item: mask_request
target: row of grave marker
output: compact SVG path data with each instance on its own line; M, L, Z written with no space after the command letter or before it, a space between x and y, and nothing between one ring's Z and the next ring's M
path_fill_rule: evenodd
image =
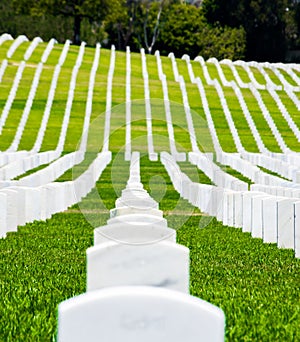
M172 62L175 79L178 80L180 79L180 84L182 89L184 89L185 88L183 79L178 73L176 62L174 64L174 57L171 53L170 56L171 60L172 58ZM196 151L197 147L197 145L194 140L193 126L191 122L191 118L190 120L187 114L187 119L188 125L190 129L191 143L192 141L193 150ZM191 78L191 82L195 81L195 76L194 78L190 62L188 56L185 55L183 58L187 61L188 68ZM151 136L151 116L150 116L147 121L148 132L148 137ZM110 71L108 78L108 83L111 83L112 75ZM184 107L189 109L188 102L184 100ZM161 68L158 68L160 77L162 73ZM110 97L111 99L111 89L109 92L109 89L107 93ZM236 133L235 127L231 125L233 131ZM106 120L106 125L106 126L110 127L107 123L109 123L109 120ZM113 48L112 46L112 51L111 60L114 55L113 52ZM148 75L146 71L142 71L144 75ZM161 60L159 58L159 54L157 54L157 60ZM187 98L187 97L183 92L183 98ZM218 85L219 93L221 90L220 85L219 87ZM171 136L170 138L170 142L173 141ZM111 67L115 64L111 62ZM216 84L215 80L213 80L213 84ZM235 137L237 137L237 134L234 134ZM158 62L158 67L159 67L160 64ZM141 56L143 57L143 55L141 52ZM112 101L108 101L109 104ZM226 113L229 110L225 110ZM148 139L149 142L152 139ZM241 146L240 142L238 145ZM145 93L146 95L146 91L145 89ZM224 97L222 94L220 95ZM105 131L108 132L108 130ZM193 147L196 146L196 148ZM145 64L144 62L143 65ZM177 79L176 77L177 74ZM146 81L145 84L147 83ZM145 88L146 90L146 85ZM231 118L230 116L229 119ZM106 135L108 134L107 132ZM144 70L144 66L143 69Z
M259 97L258 101L261 106L263 111L267 116L270 126L274 133L276 138L278 141L281 147L283 147L287 152L287 148L278 131L273 121L270 116L266 111L259 93L258 94L255 88L254 91L254 95ZM243 151L243 149L241 145L237 134L234 134L237 132L234 126L231 122L232 121L231 116L227 117L227 118L230 124L231 129L239 151ZM189 58L183 58L187 61L189 69L188 68L191 79L192 82L195 82L195 77L191 75L193 75L192 68L191 70L191 65L189 62ZM147 121L148 129L148 137L152 136L151 135L151 117L149 117ZM218 92L222 91L219 84L218 84L217 80L212 80L211 83L217 87ZM225 114L228 112L226 104L226 99L225 102L221 101L222 105L225 106L224 110ZM212 59L207 62L214 62L219 68L217 69L221 69L219 64L215 59ZM110 84L112 79L112 75L113 74L109 73L108 80L108 84ZM288 122L292 120L292 124L290 126L296 127L291 118L287 113L288 117ZM178 74L179 73L174 71L175 79L179 80ZM106 120L106 126L110 127L109 126L109 120ZM174 70L174 58L172 58L172 62L173 68ZM108 97L109 97L111 93L111 91L107 91ZM144 72L143 70L143 76L147 75L146 71ZM221 94L221 98L225 99L225 97ZM189 120L188 121L189 127L191 126ZM111 103L111 101L107 101L107 104ZM197 145L192 143L192 146L197 146ZM180 83L182 86L182 80L180 80ZM107 140L105 137L104 141L107 142ZM111 60L114 55L112 53ZM204 62L200 63L204 66ZM145 85L145 93L147 87ZM108 129L107 131L106 129L106 137L107 135ZM170 141L172 141L172 137L170 137ZM147 139L151 142L151 138ZM33 43L30 47L34 45ZM141 54L143 56L142 51ZM172 53L170 56L172 57ZM111 63L112 67L113 63ZM150 122L149 126L148 122ZM221 79L223 79L222 76ZM232 85L231 82L230 85ZM190 135L193 136L193 134ZM186 108L186 103L185 106ZM176 77L177 74L177 78Z
M119 255L128 255L130 249L126 243L123 250L119 249L114 250L115 245L119 246L119 243L115 241L109 242L99 242L87 252L88 267L87 271L88 277L88 285L87 283L88 292L93 292L93 293L85 295L79 299L80 305L84 305L88 302L91 306L90 302L96 303L104 308L101 318L105 316L109 311L113 316L120 313L119 309L113 306L113 311L111 311L107 308L112 306L112 302L108 298L113 297L120 305L120 301L124 300L124 305L121 318L117 319L116 328L115 331L112 319L108 324L107 333L116 333L118 338L123 335L124 331L130 334L129 338L133 336L141 340L141 334L147 332L147 337L150 340L156 340L157 335L154 335L162 331L162 335L165 338L172 335L163 335L163 334L167 333L171 334L170 329L170 321L166 321L166 317L172 314L171 310L165 311L164 315L160 316L159 317L150 310L151 314L149 316L149 309L142 308L137 305L140 310L144 310L135 315L137 311L128 311L128 303L132 304L138 296L138 301L148 308L146 304L145 304L149 298L153 299L155 291L157 295L156 299L163 302L169 309L168 303L175 303L169 301L180 297L186 309L188 303L193 303L194 307L200 307L200 302L192 300L190 296L187 297L178 295L174 296L170 291L161 291L154 287L148 288L144 288L137 287L132 290L132 287L128 288L110 289L102 290L101 293L97 291L94 292L95 288L115 285L115 283L105 283L106 279L93 279L93 271L95 267L100 271L98 260L98 249L101 250L101 260L104 261L106 256L107 249L102 246L97 248L97 244L107 244L105 247L109 247L115 255L115 256L106 260L106 268L100 269L105 274L109 274L114 268L112 262L121 259ZM292 214L291 202L283 201L283 199L275 199L260 193L245 193L245 197L243 194L234 192L225 192L222 196L222 209L221 213L216 212L217 216L223 220L224 224L235 226L239 226L244 223L243 230L247 231L251 230L251 234L255 237L261 237L268 242L268 239L275 238L281 248L281 243L285 246L290 243L291 228L295 221L290 224L290 218ZM115 226L117 237L122 240L128 236L132 236L133 232L132 227L136 221L139 214L141 219L145 219L146 214L141 212L140 208L136 209L136 204L132 205L129 199L127 197L125 202L129 202L129 206L123 204L122 199L116 204L116 208L112 212L112 217L110 221L111 226ZM40 209L44 212L44 216L47 217L53 212L65 210L57 204L68 198L75 198L68 192L67 194L60 191L59 192L55 190L47 193L48 198L52 198L51 202L55 204L55 209ZM129 230L127 235L126 228L122 233L121 237L115 220L119 220L121 216L137 215L134 218L131 217L130 225L127 226ZM39 189L31 189L30 191L25 189L26 193L25 197L17 196L20 198L28 198L28 200L23 203L29 203L34 200L39 201L41 200ZM185 187L181 189L183 196L190 198L191 196L194 198L193 203L195 203L195 197L199 201L203 199L198 197L199 193L190 191L190 187ZM159 220L164 222L162 218L155 207L147 208L147 214L152 218L157 216ZM86 174L81 185L77 189L83 189L89 181L91 186L93 186L95 179L91 182L90 175ZM94 329L98 330L98 325L90 323L92 322L97 323L100 316L95 322L89 315L90 319L88 322L89 326L88 330L90 333ZM191 336L195 336L198 339L201 329L196 330L196 325L200 323L195 320L195 327L191 325L191 330L194 329ZM30 211L24 215L29 219L39 217L35 214L41 210L35 207L33 215ZM273 221L259 221L259 219L264 213L272 215ZM244 211L240 211L244 206L245 202L245 207L249 196L251 205L247 205L252 209L244 215ZM289 239L285 241L282 237L283 229L284 225L287 225ZM150 283L150 285L167 284L169 283L164 279L155 279L156 282ZM114 275L111 273L111 279L117 282L120 282L118 268ZM61 307L68 307L67 310L74 309L74 306L78 307L74 299L70 305L67 303ZM210 193L206 186L203 195L206 199L202 202L207 203ZM12 190L8 196L6 193L6 200L9 196L14 199L13 190L22 192L21 188L17 189L10 188L6 190ZM125 277L132 277L129 279L136 280L135 276L137 272L133 269L133 273L128 273ZM183 81L179 77L183 96L185 96L185 87ZM77 336L81 336L82 333L75 329L73 329L72 333ZM84 310L80 312L80 320L86 316ZM155 252L152 248L150 253L149 251L149 259L155 259L151 253ZM113 230L109 229L108 235L104 239L110 238ZM295 238L294 245L296 245L298 233L294 231ZM177 340L179 341L183 339L183 335L178 335ZM95 243L99 237L99 232L96 232ZM74 82L70 88L70 92L74 91ZM110 81L112 81L113 73L109 73ZM199 310L195 310L194 314L200 315ZM165 242L160 245L170 245L170 243ZM50 185L51 188L57 188L57 185ZM257 212L259 213L258 218L253 213ZM151 271L145 272L147 275L151 275ZM74 322L69 323L63 323L66 324L70 324L74 327ZM296 203L294 203L293 209L296 210ZM158 234L159 228L156 230L154 234ZM98 307L96 305L97 314L99 315ZM172 255L174 260L177 260L174 254ZM222 189L218 189L217 192L221 193ZM244 198L241 203L240 195ZM178 315L175 322L178 324ZM111 87L107 94L111 93ZM82 194L83 196L86 194L84 190ZM299 251L295 246L295 252ZM121 267L125 267L129 264L125 264ZM69 205L65 202L64 207ZM101 234L100 241L103 237L103 234ZM221 322L221 315L219 315L219 319ZM165 327L167 326L169 330L161 327ZM185 112L188 118L188 111ZM168 229L166 224L165 229L166 231ZM184 108L189 108L186 104ZM44 190L41 192L46 192L49 190ZM148 255L146 251L143 255ZM159 264L155 266L161 266L161 262ZM163 300L167 298L167 303ZM91 314L96 314L93 310ZM67 183L63 186L68 187ZM297 217L294 210L293 214ZM175 321L172 321L173 327ZM29 205L26 206L31 210ZM224 324L222 329L219 330L224 330ZM74 75L76 71L74 67ZM77 77L73 76L73 80ZM106 122L110 122L108 118ZM82 184L86 184L83 188ZM172 247L174 249L174 241ZM153 334L149 333L149 329ZM105 227L102 227L104 232ZM157 257L160 260L158 253ZM67 115L66 119L63 121L67 121ZM43 199L41 203L45 202ZM133 212L136 214L129 214ZM144 238L146 235L142 234ZM69 320L72 321L73 317ZM121 327L123 329L117 329ZM186 331L184 336L186 337ZM168 253L163 253L164 255ZM131 297L134 293L135 295ZM205 310L210 310L206 308ZM172 333L174 333L173 328Z
M273 158L269 155L249 153L243 150L239 138L237 144L243 152L242 157L255 163L253 165L236 155L223 152L218 141L216 134L215 134L217 149L218 150L217 157L218 161L225 165L229 165L256 183L292 187L296 189L297 185L286 181L278 177L265 173L256 166L257 164L265 167L284 176L288 176L289 179L296 181L299 177L298 167L286 163ZM218 174L222 176L219 182L218 177L208 176L219 186L236 190L243 190L238 184L240 181L235 178L231 180L229 175L219 170ZM176 81L180 82L184 105L187 114L189 107L188 99L186 93L184 80L178 71L176 61L173 54L168 54L172 61L173 72ZM199 78L195 79L188 56L184 54L183 59L186 60L191 80L196 82L199 88L200 93L203 94L204 89ZM236 130L226 102L223 101L224 111L235 136L239 137ZM194 132L192 118L187 115L187 121L188 123L192 146L196 146L194 139L195 134ZM216 86L220 96L220 98L226 99L219 84ZM210 163L211 172L214 173L217 168L211 160ZM193 151L199 153L198 147L193 147ZM207 162L207 156L203 156L201 159ZM209 111L207 101L206 103L206 112ZM224 180L230 179L229 184ZM211 125L213 125L213 121L210 119ZM211 131L215 132L215 128L211 129ZM245 189L247 189L247 185L245 183ZM298 159L297 156L293 156L293 157ZM204 171L202 167L199 168ZM198 155L199 160L200 155Z
M13 183L13 180L9 186L0 189L0 238L4 238L8 232L12 232L17 231L18 226L38 220L45 220L49 218L54 214L65 210L72 205L77 203L91 191L94 187L96 182L107 165L111 160L111 152L97 154L98 155L84 172L72 181L60 182L47 182L47 177L51 177L55 178L54 173L46 175L46 178L35 176L28 176L31 181L27 186L18 184L18 180Z
M215 217L225 225L243 229L241 231L251 233L252 237L260 238L266 243L276 243L279 248L286 248L294 250L296 259L300 257L300 202L298 198L290 198L282 196L277 192L272 194L265 193L264 187L260 185L251 185L251 191L235 191L216 186L192 182L180 169L174 158L169 154L164 151L161 155L161 160L165 167L170 177L175 188L183 198L187 199L191 204L197 207L203 212ZM198 156L193 155L194 159Z
M286 158L295 165L290 165L282 160L283 158L278 159L273 157L278 157L271 153L258 154L246 152L243 148L240 141L226 102L225 97L220 86L217 82L213 82L218 90L219 96L221 98L225 114L234 137L236 137L236 143L243 159L235 154L224 153L222 150L217 137L213 121L211 117L207 101L205 103L206 96L204 92L204 88L199 78L195 79L191 70L191 66L189 58L186 55L182 58L186 60L191 80L193 83L193 79L197 83L202 99L206 115L209 123L209 127L214 138L214 144L217 152L217 157L218 161L225 165L229 165L256 183L290 187L297 188L298 185L284 180L280 178L266 173L256 167L256 165L260 165L289 179L295 182L299 181L299 157L296 153L292 154L287 154ZM179 75L175 59L171 53L169 56L172 60L174 77L184 85L184 79ZM184 104L185 108L189 108L188 100L187 96L183 93ZM193 127L192 118L187 118L189 126ZM190 130L191 141L192 143L193 130ZM254 165L247 163L244 159L251 161ZM249 122L255 126L252 119ZM242 97L241 93L239 91L240 97ZM258 134L257 130L253 132ZM259 141L262 141L259 135ZM197 150L193 148L194 153ZM263 147L263 151L265 151L265 147ZM236 85L234 88L237 89ZM243 102L245 106L244 99Z
M87 293L62 302L58 309L58 342L95 341L159 341L183 341L192 342L201 340L210 341L224 341L225 317L223 311L217 307L200 299L189 295L189 249L176 243L176 231L168 226L158 205L143 188L140 178L139 161L139 153L134 152L131 159L129 180L121 195L116 201L116 207L110 211L111 217L105 226L94 229L94 246L87 249Z
M234 81L228 82L226 79L218 61L212 58L206 62L214 63L217 67L223 86L229 86L233 88L239 101L244 114L261 153L267 154L272 156L274 154L267 150L260 136L245 102L242 94L237 85ZM224 94L217 79L212 80L209 76L206 64L204 62L203 58L197 57L196 60L198 60L202 66L207 83L216 87L232 134L238 151L242 153L246 153L242 146L228 108ZM253 81L246 86L251 90L259 105L265 118L279 145L285 153L292 153L286 145L279 132L274 121L266 107L258 90L261 87L256 87ZM267 88L291 129L299 141L300 132L278 95L273 88ZM192 83L201 83L199 77L195 78L190 61L188 56L184 55L183 58L187 62L188 72ZM299 99L297 103L295 94L293 92L291 86L287 88L290 97L298 108L299 106ZM175 78L178 73L176 63L173 63L173 70ZM291 70L287 66L285 70ZM213 136L215 132L211 131ZM248 71L251 72L248 66ZM263 74L267 75L264 71Z
M68 160L77 160L77 163L81 161L82 155L75 152L76 156L69 155L62 158L57 161L44 170L39 171L40 176L36 177L38 174L26 177L23 181L15 183L14 182L2 183L2 187L14 185L21 185L40 186L41 184L45 184L54 180L67 169L73 166L75 163L69 163ZM170 55L172 62L175 79L179 80L186 111L186 117L190 131L192 146L194 146L192 136L193 138L193 124L191 116L189 114L189 106L183 77L178 72L175 59ZM69 101L66 110L67 115L65 115L64 121L65 125L63 125L62 132L66 133L66 129L74 92L76 73L81 63L84 49L84 44L82 44L75 66L73 69L71 84L69 92ZM216 182L217 185L230 188L234 190L246 190L238 185L241 181L233 179L228 182L225 180L231 176L224 177L221 170L216 170L215 165L214 167L212 180ZM10 178L9 173L6 169L11 169L16 176L17 169L19 174L27 170L32 166L37 166L38 162L33 162L28 160L26 168L26 161L23 161L18 164L12 164L2 170L3 176L6 181ZM280 180L281 183L272 183L272 180L277 178L276 177L264 174L255 182L261 182L262 180L270 185L274 184L281 186L284 182ZM143 63L143 73L145 80L145 96L149 95L149 86L147 80L148 75L145 64L145 55L141 54ZM108 83L112 85L112 81L114 66L114 62L115 50L112 46L110 69L108 77ZM161 66L159 53L156 53L159 75L162 81L165 79ZM111 106L111 85L107 91L107 107ZM106 126L106 135L108 134L109 130L110 115L109 117L110 110L107 111ZM65 58L69 44L66 43L62 55L64 58L60 59L59 66ZM234 164L236 169L242 168L246 161L240 160L241 161ZM227 154L225 160L236 160L235 156ZM98 68L93 68L90 80L94 80L95 73ZM148 137L152 135L151 130L151 123L147 125L148 133ZM256 172L258 170L254 168L254 180L257 175L262 173L262 171ZM98 60L99 56L97 58L97 51L100 49L97 45L94 62ZM297 168L294 167L293 172L293 177L297 176ZM151 122L151 112L149 112L147 122ZM224 96L220 93L221 89L220 86L216 86L219 90L220 96ZM168 97L166 85L164 94ZM92 90L88 99L92 102L91 98ZM35 160L43 159L34 156ZM185 58L189 66L189 58ZM90 82L92 86L89 89L93 89L93 82ZM172 126L171 121L172 123L170 115L170 125ZM176 159L178 159L178 154L176 153ZM266 161L266 158L259 158ZM59 165L64 165L63 169ZM231 118L229 113L227 117ZM271 161L274 159L268 157ZM234 127L233 121L231 126ZM245 154L246 158L249 154ZM54 172L50 171L54 168ZM296 185L292 186L296 189ZM189 74L192 74L191 70ZM176 152L176 148L173 150ZM278 163L278 160L274 160ZM198 155L198 160L200 156Z
M2 159L1 164L6 164L0 171L0 177L1 181L8 181L24 173L33 168L49 163L58 158L61 154L66 136L67 129L70 115L76 80L76 75L82 60L84 48L84 44L81 45L81 52L78 56L77 61L73 70L73 74L70 85L69 95L60 135L60 139L56 150L38 153L41 145L46 128L57 84L57 80L60 68L66 57L70 42L67 41L61 54L59 62L56 67L49 92L46 108L33 150L27 155L20 153L13 154L10 148L1 155ZM87 99L86 112L80 148L80 152L74 152L62 157L47 167L32 175L24 178L18 182L13 181L9 182L2 182L1 187L21 185L29 185L36 186L50 182L56 179L68 169L72 168L76 164L80 163L83 159L84 153L86 150L91 111L93 90L95 77L99 61L100 49L99 43L96 47L94 62L90 75L89 88ZM26 122L23 115L14 140L19 142ZM22 130L19 129L22 125Z

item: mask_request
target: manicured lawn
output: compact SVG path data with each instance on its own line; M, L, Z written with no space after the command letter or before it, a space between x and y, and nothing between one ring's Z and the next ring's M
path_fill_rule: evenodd
M275 244L265 244L238 229L224 226L214 218L205 215L181 198L175 190L161 162L150 162L147 156L147 130L141 55L131 53L131 96L132 122L131 126L132 150L141 152L141 178L145 188L155 200L159 202L170 227L177 229L177 242L190 248L190 293L223 308L226 316L226 337L228 341L300 341L299 259L295 259L293 250L279 250ZM106 224L110 209L114 207L116 199L124 188L129 175L129 162L124 160L125 133L126 56L125 52L117 52L113 81L109 147L113 154L113 160L103 172L94 189L78 204L44 222L34 222L18 228L18 233L9 233L6 239L0 240L0 297L2 301L0 308L0 341L52 341L55 337L57 321L57 306L61 301L86 291L86 249L93 244L93 228ZM111 51L101 48L100 59L95 81L88 151L86 158L78 167L69 170L57 180L68 181L85 170L91 159L103 146L106 103L106 90ZM71 113L64 148L64 154L76 150L82 133L89 78L94 57L95 49L86 46L83 61L78 73ZM42 152L56 148L67 101L72 70L78 55L78 47L71 46L60 74L52 108L42 146ZM18 149L29 149L33 146L43 115L54 70L63 46L56 44L44 67L32 108ZM170 151L162 87L157 70L156 57L147 55L147 66L150 87L153 141L155 151ZM13 139L25 105L35 69L47 44L43 43L36 49L28 62L9 116L0 139L0 150L5 150ZM187 125L180 86L175 81L170 58L162 57L162 67L167 79L176 146L178 150L187 152L191 150L190 136ZM184 77L198 145L203 152L213 152L212 142L198 89L190 82L185 61L177 60L178 71ZM206 84L200 63L192 61L194 74L202 79L213 119L222 148L229 153L237 151L215 87ZM243 145L248 151L257 152L257 147L232 88L222 88ZM270 151L281 152L279 147L252 93L247 89L241 89L243 96L264 143ZM24 42L9 61L9 65L0 86L0 114L4 107L19 64L29 44ZM261 91L265 103L289 147L298 151L299 144L274 103L266 91ZM194 181L211 184L206 175L188 162L180 162L179 167ZM298 125L299 113L284 91L278 91L279 95ZM226 172L249 183L250 181L234 170L220 165ZM220 80L216 67L211 63L207 63L210 76ZM245 83L250 81L244 69L237 66L237 71ZM221 66L228 81L233 79L232 71L225 65ZM2 44L0 51L1 63L11 42ZM257 68L252 68L257 81L264 84L265 80ZM271 78L278 83L275 77L268 71ZM286 74L282 71L287 80L292 83Z

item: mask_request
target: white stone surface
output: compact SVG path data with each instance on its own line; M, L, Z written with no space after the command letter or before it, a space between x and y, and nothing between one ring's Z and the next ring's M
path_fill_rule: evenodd
M228 208L227 206L228 214L228 226L234 227L234 213L235 207L234 196L234 192L227 192L228 200Z
M142 213L144 214L132 214L117 216L108 220L107 219L107 224L123 223L144 224L153 224L160 225L166 227L168 226L167 220L165 218L153 215L146 214Z
M239 228L241 228L243 224L242 222L243 216L243 209L242 194L241 192L237 192L235 193L234 194L234 227Z
M7 229L7 219L6 215L7 211L7 196L5 193L1 192L0 193L0 238L4 238L6 237Z
M300 258L300 201L298 201L294 203L295 222L295 239L294 244L295 256L296 258Z
M25 187L18 187L14 186L9 188L10 190L14 190L18 192L16 205L17 209L17 225L24 225L26 222L26 203L27 199L26 198L26 194L27 188Z
M222 216L223 224L229 226L233 227L234 225L234 203L235 205L234 196L234 192L229 190L225 190L223 196L223 214Z
M195 206L198 206L198 198L200 194L200 184L192 182L189 186L189 194L190 192L189 201L190 203Z
M294 243L295 239L294 232L294 200L290 199L285 199L278 202L278 241L277 243L279 248L294 248Z
M1 193L5 193L7 197L7 210L6 214L7 224L7 231L17 231L17 226L18 226L17 222L18 216L18 192L9 188L1 190Z
M128 185L127 185L125 189L122 190L121 198L129 196L127 197L129 197L133 196L137 198L150 198L149 194L148 193L145 189L139 187L137 188L132 187L134 186Z
M124 191L129 190L127 191L135 190L142 191L146 191L143 188L143 184L139 182L135 182L131 181L133 182L128 182L126 186L126 189L122 190Z
M269 198L269 196L267 195L258 195L252 197L252 206L251 217L252 215L251 222L251 233L252 237L257 238L263 238L263 206L262 202L264 198Z
M143 209L148 210L149 208L154 209L159 209L159 206L157 202L150 197L146 198L138 198L134 196L121 196L123 197L117 199L115 205L116 208L128 207L132 208Z
M229 226L228 221L229 223L228 214L229 200L229 196L227 191L224 191L223 195L223 199L222 206L223 204L222 214L222 221L223 225Z
M42 196L41 194L41 220L45 220L52 217L51 216L55 211L55 198L56 198L55 194L55 190L52 186L46 185L45 185L41 187Z
M264 242L267 243L277 243L277 202L281 200L276 197L270 196L271 197L266 197L262 199L263 226L262 233L262 237Z
M242 231L245 232L251 232L252 224L252 200L253 196L259 196L263 194L264 193L254 191L250 191L248 192L244 192L242 193L243 209L243 224Z
M41 218L41 198L42 198L41 194L41 190L37 188L27 188L25 194L26 198L25 209L25 215L26 223L32 222L35 220L40 220Z
M212 206L218 221L222 221L223 216L223 197L224 189L222 188L215 187L212 193L212 202L213 200Z
M116 287L89 292L62 302L58 309L58 332L57 336L58 342L97 342L101 341L108 342L115 342L119 341L130 342L197 342L201 341L214 342L224 341L225 335L225 317L223 311L214 305L195 297L185 294L160 288L146 287Z
M87 291L113 286L136 285L142 285L164 287L174 290L189 293L189 249L183 246L167 241L144 245L137 245L119 244L115 242L107 242L88 248L86 252L87 256Z
M142 207L143 208L131 207L125 207L114 208L110 210L110 217L112 218L118 216L132 214L142 214L144 213L150 215L158 216L159 217L163 217L163 212L160 210L151 208L151 207L146 208Z
M167 241L176 242L176 232L174 229L161 226L162 225L134 223L129 224L123 223L116 223L103 226L94 229L94 245L110 241L114 241L119 243L132 244L144 244L155 243L161 241Z

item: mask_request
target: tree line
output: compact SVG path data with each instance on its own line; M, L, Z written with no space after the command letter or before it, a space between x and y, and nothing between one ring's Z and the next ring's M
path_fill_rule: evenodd
M9 32L15 37L20 34L25 34L30 39L39 36L46 41L54 37L61 43L70 38L75 45L85 40L89 46L99 41L103 47L110 47L112 43L120 50L124 50L128 46L134 51L138 51L143 47L149 53L153 53L157 48L163 55L173 51L177 57L181 57L184 53L188 54L193 58L201 54L204 58L215 57L219 59L241 59L263 61L285 61L288 50L297 50L300 46L300 0L204 0L200 1L184 0L33 0L0 0L0 33Z

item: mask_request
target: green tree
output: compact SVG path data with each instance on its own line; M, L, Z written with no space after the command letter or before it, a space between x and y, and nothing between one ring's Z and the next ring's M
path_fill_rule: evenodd
M106 19L106 27L109 37L109 43L114 44L121 50L124 50L128 44L134 52L143 47L150 53L151 53L161 30L164 24L165 13L170 5L179 1L180 0L121 0L116 5Z
M204 0L202 8L205 16L208 22L213 25L217 24L223 26L238 27L242 26L246 32L247 45L246 56L247 59L276 61L284 59L286 50L286 40L285 36L286 18L286 9L291 0L230 0L226 1L220 0Z
M191 58L201 55L205 58L214 57L221 59L225 58L232 59L242 59L245 55L245 31L241 28L233 28L217 26L213 27L208 24L203 14L202 10L190 5L182 5L178 4L170 7L166 14L165 22L157 42L157 48L163 54L174 53L176 57L181 57L184 53L189 54Z
M195 7L190 5L173 5L165 15L167 16L165 23L158 40L158 48L164 55L172 51L177 57L181 57L185 53L189 54L192 58L198 55L200 48L199 44L201 44L201 33L205 26L205 19L201 13L201 11Z
M201 47L200 53L206 60L210 57L214 57L219 60L224 59L232 59L230 60L245 59L246 41L246 36L245 32L243 28L231 28L227 26L223 27L216 27L212 28L205 26L202 32Z
M28 14L33 17L37 17L49 14L56 16L73 17L73 44L80 44L81 40L81 24L83 19L86 18L91 22L101 22L118 0L41 0L37 1L33 0L13 0L13 5L17 13L22 14Z

